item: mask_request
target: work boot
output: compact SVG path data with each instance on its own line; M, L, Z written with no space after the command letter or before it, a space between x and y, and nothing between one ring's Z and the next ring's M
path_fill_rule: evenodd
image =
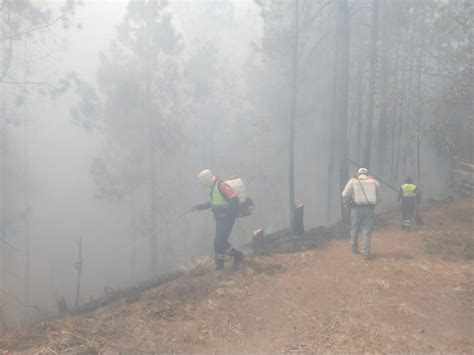
M408 233L410 231L411 223L411 221L409 220L405 220L404 223L404 231L405 229Z
M238 250L234 248L229 252L229 255L234 257L234 263L233 261L232 271L236 271L238 270L241 263L244 258L244 254Z
M215 270L223 270L224 268L224 259L218 258L216 258L215 261Z

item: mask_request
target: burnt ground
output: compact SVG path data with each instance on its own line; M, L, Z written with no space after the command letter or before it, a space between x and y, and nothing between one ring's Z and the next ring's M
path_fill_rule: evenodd
M349 242L343 238L310 245L311 249L259 255L248 259L240 272L233 274L228 270L213 272L211 262L205 262L189 272L179 273L177 279L147 291L128 293L117 300L94 311L39 323L31 327L7 332L0 337L0 349L4 351L45 352L95 352L116 351L139 352L312 352L319 351L342 352L474 352L473 253L473 198L435 203L423 210L424 226L417 226L409 233L400 230L398 214L390 212L379 217L373 241L374 260L365 261L360 255L351 253Z

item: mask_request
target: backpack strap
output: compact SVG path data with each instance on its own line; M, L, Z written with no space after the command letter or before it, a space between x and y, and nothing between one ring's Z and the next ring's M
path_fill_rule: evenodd
M221 188L221 183L224 181L220 180L218 180L216 181L218 190L222 197L230 204L231 204L230 200L225 193L224 194Z
M368 205L371 205L371 203L370 203L362 184L360 179L357 175L357 179L359 183L363 193Z

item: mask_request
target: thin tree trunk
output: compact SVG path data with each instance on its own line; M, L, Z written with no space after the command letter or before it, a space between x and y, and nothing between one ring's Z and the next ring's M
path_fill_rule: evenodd
M82 238L81 236L78 242L78 260L76 263L76 269L78 273L77 278L76 293L75 304L76 310L79 306L80 302L80 300L81 283L82 273L83 258L82 255Z
M148 126L148 148L149 170L150 198L149 216L150 230L150 271L151 275L155 275L157 271L157 170L156 163L155 140L155 129L153 119L152 99L151 88L151 79L152 75L150 51L148 51L146 60L145 83L145 113ZM147 49L150 45L149 33L151 25L149 19L147 19L146 29L147 33Z
M390 159L390 172L391 182L395 182L393 178L395 174L394 172L395 162L395 154L396 150L395 141L395 133L397 125L397 121L398 103L396 97L398 93L398 80L399 82L398 75L399 68L400 46L399 41L397 41L396 52L395 66L394 71L393 88L393 92L392 96L396 96L392 100L392 107L390 127L391 134L389 138L390 138L390 150L391 154Z
M5 306L5 299L4 290L7 286L7 251L5 223L5 187L6 149L5 118L5 114L4 111L0 117L0 185L0 248L1 252L0 295L0 307ZM2 106L2 112L5 109ZM0 316L4 316L2 312ZM6 324L3 325L6 329Z
M421 135L420 126L421 116L423 112L422 86L423 74L423 53L424 39L421 33L421 42L419 54L418 71L417 85L418 99L417 107L416 112L416 183L421 187L421 153L420 149L421 139Z
M131 228L132 246L131 250L130 269L130 279L132 283L135 283L136 271L136 266L137 232L137 218L136 195L136 191L132 191L131 202L131 214L132 212L131 221Z
M404 57L402 67L402 76L400 82L400 101L397 106L398 108L398 118L396 119L397 125L396 133L394 138L396 151L395 158L394 169L392 175L397 183L399 179L401 147L402 147L402 140L404 120L405 108L406 82L407 68L406 70L408 55L408 46L409 38L410 26L407 26L405 34L404 51L403 50Z
M369 53L369 77L368 100L367 116L365 138L364 143L365 141L363 160L364 167L368 169L370 168L372 144L372 138L373 132L372 132L374 112L375 90L376 71L377 63L377 50L378 28L378 16L379 0L373 0L372 11L371 37Z
M30 223L30 217L31 211L29 191L30 168L29 161L30 150L29 143L29 128L27 104L26 102L25 105L23 123L23 139L24 153L23 160L24 165L23 178L23 192L24 224L25 250L25 258L24 295L24 301L25 305L29 305L30 295L30 274L31 256ZM27 40L25 40L25 50L24 57L25 61L28 61L28 53ZM28 80L27 75L28 71L25 66L25 70L24 79L26 83Z
M8 326L4 312L3 308L3 303L0 303L0 325L2 326L2 330L5 331L9 329Z
M360 147L360 142L362 142L362 129L363 121L362 116L364 108L364 98L365 86L363 81L365 65L365 58L361 51L359 59L358 68L357 86L356 97L355 118L352 126L356 126L355 127L354 141L349 144L354 154L351 158L360 163L362 153Z
M413 102L412 92L413 90L413 72L414 68L413 57L413 51L411 45L408 54L410 59L409 70L408 68L409 73L407 91L408 95L406 98L406 106L402 107L404 119L401 123L402 124L401 139L401 171L402 177L406 177L406 170L408 158L411 148L410 134L411 130L410 127L412 118L411 117Z
M24 124L24 187L24 203L23 201L24 209L24 226L25 248L25 276L24 283L25 281L24 292L25 292L24 299L25 304L28 306L30 298L30 278L31 272L30 268L31 262L31 246L30 223L30 217L31 211L29 191L29 174L30 176L29 167L29 130L28 119L25 111Z
M291 111L289 125L289 202L290 224L290 230L293 231L294 229L295 197L294 186L295 185L294 180L295 173L294 172L294 148L295 130L296 112L297 90L298 57L298 53L299 11L299 0L295 0L294 17L293 42L292 63L292 90Z
M208 118L205 114L205 110L204 109L205 105L201 103L199 111L200 121L201 135L200 135L202 151L202 167L211 168L210 161L210 138Z
M384 19L382 29L382 35L383 43L382 47L381 70L381 86L380 90L381 102L377 139L377 170L381 176L386 176L386 167L387 151L388 143L387 145L388 133L388 115L389 99L388 94L390 65L390 50L391 46L390 31L390 12L388 8L389 4L386 1L383 8Z
M335 142L336 136L336 129L338 113L337 99L337 95L339 76L339 66L338 62L339 60L340 42L339 33L337 30L336 38L334 58L332 89L331 103L328 117L329 121L328 128L329 132L328 147ZM326 219L329 224L332 220L332 216L334 193L334 188L333 181L335 173L335 163L336 157L333 149L329 149L328 160L328 175L326 197Z
M157 184L156 157L154 145L155 143L155 136L153 126L153 118L151 110L151 88L150 79L146 78L146 91L147 111L147 115L149 123L149 135L148 139L149 153L149 165L150 173L149 177L150 181L150 240L151 266L151 274L154 275L157 271L157 220L156 222L157 214Z
M339 97L338 123L339 143L339 155L338 159L339 167L339 185L340 191L342 191L348 179L348 136L347 132L348 120L348 89L349 67L349 13L347 0L338 0L338 35L340 39L338 42L340 46L338 63L340 67L338 71L340 72L338 89ZM348 210L343 207L341 199L338 199L340 206L342 220L346 221L349 217Z

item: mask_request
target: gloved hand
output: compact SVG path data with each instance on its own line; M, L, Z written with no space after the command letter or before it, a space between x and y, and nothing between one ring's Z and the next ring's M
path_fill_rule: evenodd
M180 217L184 216L189 213L192 212L198 211L197 210L197 205L196 205L194 206L193 206L185 211L180 215Z

